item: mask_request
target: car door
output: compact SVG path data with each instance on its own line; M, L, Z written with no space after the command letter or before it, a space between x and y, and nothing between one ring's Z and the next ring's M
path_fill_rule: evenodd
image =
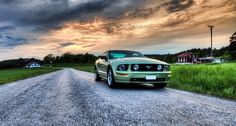
M108 52L106 52L101 56L105 56L107 58L105 59L101 59L101 57L98 63L98 71L101 76L106 77L107 72L108 60Z

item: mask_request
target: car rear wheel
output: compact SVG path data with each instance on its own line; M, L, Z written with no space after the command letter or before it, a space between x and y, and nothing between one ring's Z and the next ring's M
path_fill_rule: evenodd
M157 83L153 84L156 88L164 88L168 85L165 83Z
M107 74L107 83L110 88L116 87L115 86L115 82L113 72L111 68L109 68Z

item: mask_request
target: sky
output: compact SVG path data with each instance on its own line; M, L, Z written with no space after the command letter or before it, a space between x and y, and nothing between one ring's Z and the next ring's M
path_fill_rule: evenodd
M175 53L193 48L206 48L210 47L210 33L208 25L214 25L213 34L213 48L220 48L229 45L229 38L236 30L236 0L0 0L0 60L32 57L41 59L48 54L60 55L66 52L76 53L91 53L96 55L101 54L105 51L111 49L126 49L139 51L146 54L158 54Z

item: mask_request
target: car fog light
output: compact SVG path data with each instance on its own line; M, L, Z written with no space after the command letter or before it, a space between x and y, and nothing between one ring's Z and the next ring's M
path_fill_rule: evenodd
M162 65L158 64L160 65L157 65L157 70L160 71L162 70Z
M139 65L135 64L134 66L133 64L133 68L136 72L139 68Z

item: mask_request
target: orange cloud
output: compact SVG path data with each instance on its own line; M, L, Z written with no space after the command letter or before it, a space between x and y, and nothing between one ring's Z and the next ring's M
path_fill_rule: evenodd
M126 13L118 19L110 19L99 17L93 19L85 22L81 22L77 20L65 22L62 28L50 31L48 35L42 37L46 43L54 43L55 46L61 43L68 42L72 42L75 44L68 47L57 49L60 51L70 51L72 50L76 52L100 52L108 49L109 45L110 45L112 49L131 48L141 48L152 45L156 46L170 43L177 44L174 42L186 38L184 41L187 45L189 40L190 46L194 41L197 46L197 41L203 41L203 37L198 40L197 38L193 41L188 37L205 34L204 39L208 43L208 30L207 25L212 24L216 25L216 30L218 30L218 34L221 35L220 31L229 30L226 32L231 32L235 26L236 16L235 7L236 9L236 3L231 1L223 0L210 1L202 0L195 0L191 2L188 0L181 0L179 6L173 5L170 3L159 3L154 0L149 0L149 3L153 3L152 5L148 4L137 10L134 10ZM227 43L226 38L225 41Z

